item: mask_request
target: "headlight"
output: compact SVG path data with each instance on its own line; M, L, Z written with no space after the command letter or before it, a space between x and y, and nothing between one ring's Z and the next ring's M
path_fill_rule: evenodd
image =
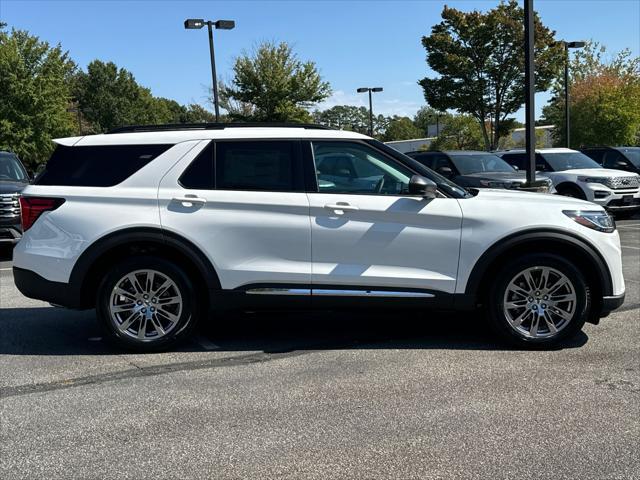
M566 210L562 212L576 222L588 228L607 233L615 232L616 226L614 220L609 214L604 211L594 211Z
M604 185L608 185L610 183L611 179L608 177L592 177L580 176L579 178L578 176L578 181L589 183L596 183Z

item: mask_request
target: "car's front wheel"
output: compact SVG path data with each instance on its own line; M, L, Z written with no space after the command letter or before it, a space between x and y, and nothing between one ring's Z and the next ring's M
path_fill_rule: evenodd
M98 289L97 296L97 311L99 320L111 341L125 348L138 351L156 351L168 349L190 334L196 323L199 313L198 304L193 286L187 275L176 265L162 258L148 257L129 258L118 264L105 276Z
M570 261L554 255L532 254L524 256L500 270L490 289L488 310L491 325L496 332L513 344L524 346L552 346L576 334L583 326L588 316L591 304L591 294L586 278L580 270Z

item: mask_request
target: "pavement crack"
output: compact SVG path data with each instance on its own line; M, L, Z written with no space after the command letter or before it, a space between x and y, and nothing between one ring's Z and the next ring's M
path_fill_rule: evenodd
M65 389L90 385L99 385L104 383L133 378L148 377L166 374L181 371L189 371L225 367L240 366L267 362L285 358L308 354L314 350L298 350L289 352L271 353L262 352L244 355L203 360L143 367L135 365L132 369L95 375L67 379L44 383L29 384L16 386L0 387L0 399L31 394Z

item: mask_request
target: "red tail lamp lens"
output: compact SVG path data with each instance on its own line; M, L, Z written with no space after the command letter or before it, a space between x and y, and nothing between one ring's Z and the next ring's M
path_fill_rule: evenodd
M20 197L19 199L21 210L21 219L23 232L28 230L32 226L42 213L49 211L53 211L63 204L65 200L60 198L28 197Z

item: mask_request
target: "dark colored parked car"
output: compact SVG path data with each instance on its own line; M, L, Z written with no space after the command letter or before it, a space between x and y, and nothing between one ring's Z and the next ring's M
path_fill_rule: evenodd
M619 170L623 170L640 174L640 147L588 147L580 150L588 156L604 167Z
M26 170L18 158L14 153L8 152L0 151L0 245L15 244L22 236L20 210L18 198L20 193L29 183L30 179Z
M526 181L526 174L514 168L498 156L491 153L479 151L445 151L441 152L409 152L407 155L463 187L484 188L498 188L515 189L542 192L549 192L553 191L552 182L549 178L538 176L535 186L529 187L523 186Z

